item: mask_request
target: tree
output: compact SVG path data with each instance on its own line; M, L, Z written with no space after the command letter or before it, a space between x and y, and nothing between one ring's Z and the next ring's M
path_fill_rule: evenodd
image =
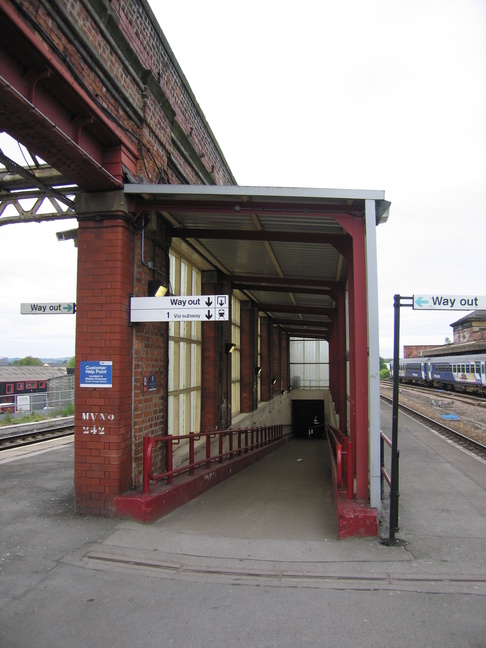
M386 363L384 359L380 357L380 379L382 380L386 379L390 377L390 372Z
M21 359L13 361L12 365L23 366L41 366L43 365L42 361L38 358L35 358L31 356L28 356Z
M75 356L74 356L68 361L67 366L67 368L75 368Z

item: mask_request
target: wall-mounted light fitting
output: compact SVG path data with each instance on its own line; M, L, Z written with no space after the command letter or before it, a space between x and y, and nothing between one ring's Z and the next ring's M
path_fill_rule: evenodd
M168 291L168 286L164 279L160 280L148 280L148 296L162 297L165 296Z
M260 375L262 371L262 367L257 366L256 368L255 366L255 375Z
M234 350L236 347L236 345L235 344L230 342L231 343L225 343L225 353L227 354L231 354Z
M275 385L277 382L277 378L273 377L275 378L272 378L272 385Z

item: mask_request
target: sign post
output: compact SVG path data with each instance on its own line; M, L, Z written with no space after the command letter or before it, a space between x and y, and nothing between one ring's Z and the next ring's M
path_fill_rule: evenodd
M421 294L410 296L401 296L397 294L394 298L394 342L393 365L393 393L392 416L392 436L390 488L390 512L388 545L395 545L395 534L399 527L399 510L398 506L399 496L399 465L398 432L399 392L400 311L400 307L409 307L415 310L465 310L470 311L478 309L486 309L486 296L470 295Z
M392 415L392 435L390 489L390 503L389 534L388 545L395 545L395 534L399 527L399 461L398 438L399 387L399 357L400 345L399 341L400 337L400 309L402 306L407 307L412 307L413 303L413 297L403 297L399 295L394 295L394 343L393 366L393 392ZM403 303L402 300L408 300Z

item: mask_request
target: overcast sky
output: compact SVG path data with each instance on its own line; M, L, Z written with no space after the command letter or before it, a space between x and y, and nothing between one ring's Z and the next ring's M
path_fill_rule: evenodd
M381 356L391 357L393 345L393 295L434 294L486 295L485 215L486 206L486 0L300 0L247 0L228 4L227 0L187 0L183 3L152 1L151 5L239 185L308 187L382 190L392 204L389 221L378 228L378 255ZM70 355L74 353L74 316L19 316L20 301L75 301L75 275L76 253L71 242L57 243L54 232L69 228L69 224L0 227L0 293L2 297L0 357ZM401 344L440 344L453 333L450 324L466 313L402 309Z

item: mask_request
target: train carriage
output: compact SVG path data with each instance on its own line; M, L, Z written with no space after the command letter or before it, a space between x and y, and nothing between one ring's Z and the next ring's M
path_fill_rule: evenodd
M419 384L437 388L466 392L486 394L486 354L470 354L468 355L446 356L423 358L416 358L400 359L399 364L399 381L403 383ZM393 376L393 365L390 370Z
M403 359L399 361L399 380L402 382L411 382L417 384L426 384L428 380L427 365L426 359L416 358L412 358L408 359Z

